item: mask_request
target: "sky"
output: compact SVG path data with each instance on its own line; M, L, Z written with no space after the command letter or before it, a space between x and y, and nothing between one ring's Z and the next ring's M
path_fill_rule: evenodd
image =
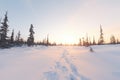
M52 42L68 44L78 43L79 42L79 38L85 37L87 33L88 35L92 41L93 36L95 37L96 41L98 40L100 32L99 34L100 23L102 25L105 41L108 42L111 35L115 35L118 38L120 38L119 34L120 34L119 29L120 31L120 0L0 0L0 18L2 18L3 20L5 12L8 11L9 29L9 34L7 35L10 35L12 31L13 28L14 30L16 35L20 29L21 34L21 38L22 37L26 40L29 35L29 32L30 24L33 24L35 33L35 41L42 41L48 34L49 36L49 40Z

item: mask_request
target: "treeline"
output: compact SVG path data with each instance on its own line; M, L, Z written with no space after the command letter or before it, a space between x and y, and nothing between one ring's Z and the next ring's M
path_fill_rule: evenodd
M52 44L49 42L49 38L47 35L47 39L44 39L44 40L40 42L36 42L35 44L34 40L34 35L35 33L33 27L34 29L33 24L30 25L28 38L27 38L26 42L21 36L20 30L17 34L15 38L14 32L14 28L12 31L11 36L8 36L9 27L8 23L8 19L7 12L6 12L4 17L3 20L0 20L0 48L9 48L15 46L21 46L25 45L29 46L40 45L46 45L44 46L52 45L56 45L56 43Z
M118 38L117 38L113 35L111 35L110 39L109 37L109 42L107 43L106 44L104 38L103 34L104 36L102 26L100 24L100 33L98 41L95 40L95 37L93 37L92 41L90 37L89 38L87 34L86 33L86 37L80 38L79 43L78 45L81 46L85 46L96 45L100 45L113 44L120 44L120 42Z
M29 30L28 29L29 33L28 37L26 41L21 37L21 35L20 30L17 34L15 38L14 32L14 28L12 31L11 36L8 36L9 27L8 22L8 20L7 11L4 16L3 20L0 20L0 48L8 48L16 46L24 46L22 45L29 46L34 46L41 45L50 46L54 46L57 44L55 43L51 43L49 40L49 36L47 35L48 36L44 39L43 40L43 41L38 42L34 42L34 37L35 31L34 33L34 28L33 24L31 24ZM86 33L86 37L83 37L79 39L79 43L74 45L80 46L84 46L97 45L104 45L107 43L105 43L103 31L101 24L100 27L100 36L97 42L95 39L95 37L93 37L92 41L91 39ZM110 42L108 43L107 44L120 44L120 41L119 41L117 37L116 39L114 35L113 34L110 38ZM65 45L63 44L58 44L61 45Z

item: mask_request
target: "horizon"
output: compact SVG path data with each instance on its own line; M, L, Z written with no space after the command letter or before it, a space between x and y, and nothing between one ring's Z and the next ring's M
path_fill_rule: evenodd
M58 44L62 43L65 44L74 44L79 43L79 39L86 36L86 33L92 39L94 35L96 41L98 41L100 33L99 30L100 24L102 25L105 41L106 42L108 42L111 35L117 36L115 37L119 39L120 39L119 33L120 25L119 20L120 22L120 7L119 3L120 1L116 0L70 0L60 0L62 1L56 0L50 0L52 1L46 0L45 1L39 0L18 0L20 1L12 0L13 1L5 0L7 1L4 0L0 1L0 18L4 18L5 11L8 11L8 16L9 24L8 22L9 28L9 35L8 33L9 36L14 28L15 34L16 35L20 29L21 33L21 37L26 40L29 34L30 23L31 24L33 24L35 33L35 42L40 41L41 41L49 35L50 42L55 42Z

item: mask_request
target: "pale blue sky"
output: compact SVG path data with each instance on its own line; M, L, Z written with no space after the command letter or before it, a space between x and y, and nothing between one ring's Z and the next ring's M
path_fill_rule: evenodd
M96 41L98 39L99 35L99 25L102 24L104 31L104 36L106 40L113 34L119 37L120 32L120 0L0 0L0 17L4 18L5 11L8 11L9 26L9 32L10 34L13 28L14 28L16 34L20 29L21 33L21 36L26 39L27 38L29 34L28 30L30 26L30 24L34 24L35 38L36 41L41 40L45 38L48 33L51 41L53 42L54 41L58 43L62 42L63 43L77 43L81 37L86 36L86 32L91 38L94 36L96 37Z

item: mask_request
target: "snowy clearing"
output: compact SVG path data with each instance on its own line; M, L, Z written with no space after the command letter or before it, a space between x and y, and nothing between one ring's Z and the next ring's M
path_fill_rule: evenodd
M90 48L89 47L69 46L55 46L47 47L43 46L35 47L19 47L8 49L0 49L0 80L120 80L120 45L102 45L100 46L91 46L94 52L90 52Z

